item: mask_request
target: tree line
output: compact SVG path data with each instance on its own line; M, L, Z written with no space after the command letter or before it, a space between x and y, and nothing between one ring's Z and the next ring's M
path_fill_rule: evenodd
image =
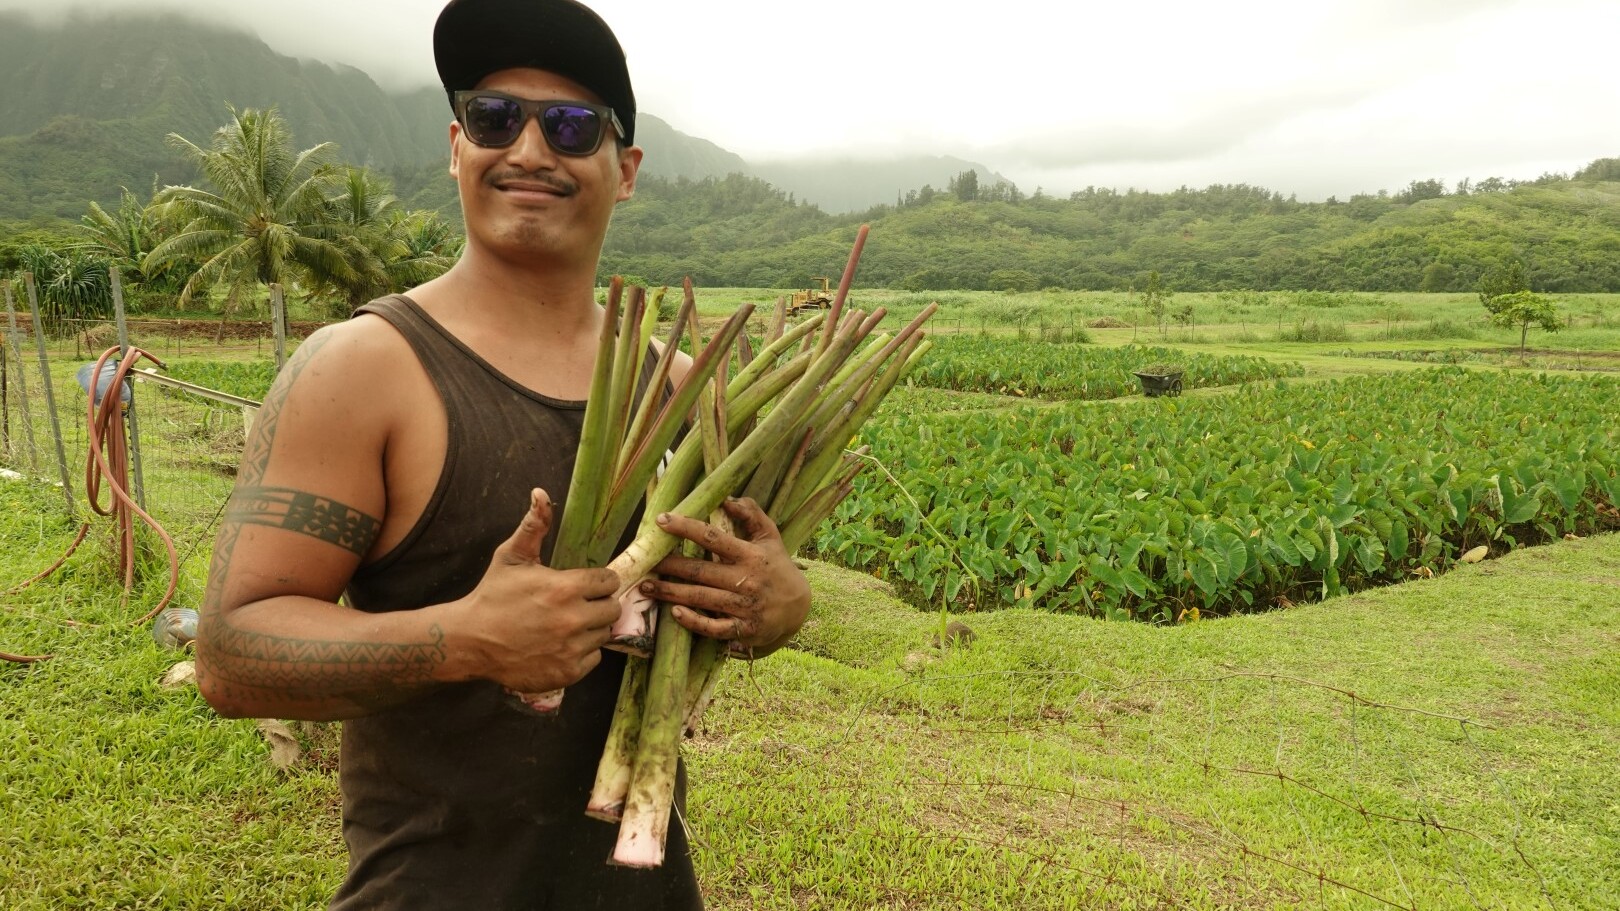
M1150 282L1184 291L1473 291L1490 269L1517 262L1528 287L1544 292L1620 292L1620 158L1605 158L1570 175L1548 174L1534 180L1414 181L1402 190L1310 202L1242 183L1160 192L1089 187L1061 198L964 172L939 191L927 185L865 212L835 216L755 178L739 174L699 180L642 176L636 196L618 208L604 251L600 279L619 273L653 284L676 284L686 276L705 286L805 288L813 276L839 274L858 225L870 222L874 231L858 279L861 285L915 290L1143 290ZM441 273L458 256L462 240L455 189L441 165L395 169L389 176L339 162L330 143L296 152L284 121L272 109L236 111L205 147L171 133L169 144L202 175L197 186L154 187L145 200L126 189L118 206L92 204L78 225L0 223L0 272L33 271L58 310L104 302L107 270L116 265L132 288L135 308L237 310L271 281L297 288L316 310L336 317L374 296L404 289Z
M631 273L662 284L690 275L702 285L806 288L809 277L836 271L858 224L871 222L874 239L862 261L861 283L914 290L1139 290L1153 271L1169 286L1188 291L1259 290L1472 291L1486 271L1512 259L1521 262L1538 291L1620 292L1620 159L1599 159L1573 175L1549 174L1526 182L1493 177L1448 188L1437 180L1415 181L1402 190L1309 202L1246 184L1157 192L1090 187L1061 198L1038 191L1028 195L1003 182L986 185L969 170L941 191L928 186L905 193L894 203L849 216L831 216L769 186L739 175L717 180L643 180L635 198L620 206L604 252L604 273Z

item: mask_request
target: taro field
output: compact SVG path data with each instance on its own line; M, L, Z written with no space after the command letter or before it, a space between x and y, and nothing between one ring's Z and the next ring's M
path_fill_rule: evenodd
M861 439L884 468L863 471L852 495L814 541L815 556L884 577L916 603L970 610L1010 605L1163 623L1275 607L1444 572L1458 561L1559 538L1620 527L1620 380L1445 368L1317 383L1260 382L1205 398L940 409L938 391L914 388L965 373L963 363L924 366L868 426ZM946 344L935 355L976 365L995 370L971 346ZM1004 364L1000 374L1034 387L1041 370ZM1184 358L1191 374L1199 359Z
M1220 387L1252 381L1304 375L1299 365L1252 356L1216 355L1133 345L1113 349L1083 344L1054 344L1043 341L982 334L937 336L931 358L914 369L909 379L913 385L1023 397L1100 400L1121 397L1140 390L1134 373L1150 366L1170 364L1184 369L1185 388Z

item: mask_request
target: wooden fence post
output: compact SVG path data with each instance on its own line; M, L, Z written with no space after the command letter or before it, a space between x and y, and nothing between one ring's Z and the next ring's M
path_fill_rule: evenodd
M278 376L285 363L285 351L286 317L284 295L280 284L270 284L270 299L274 337L275 356Z
M131 384L131 397L126 414L129 428L131 464L135 499L143 510L147 508L144 492L144 477L142 463L142 451L133 388ZM130 350L125 307L119 270L115 265L110 270L111 283L120 348L120 363L128 359ZM121 390L110 390L107 394L121 395ZM92 382L92 389L99 383L99 377Z
M40 467L38 451L33 428L32 411L29 399L26 380L26 369L23 365L23 361L10 282L0 282L3 287L9 326L9 344L11 359L18 364L18 378L20 409L24 432L30 460L31 471L37 474Z
M36 286L33 273L23 273L28 295L44 390L44 402L50 418L56 448L57 464L70 519L76 518L76 513L70 476L68 471L59 418L55 409L53 386L49 370L49 362L41 317L38 305Z

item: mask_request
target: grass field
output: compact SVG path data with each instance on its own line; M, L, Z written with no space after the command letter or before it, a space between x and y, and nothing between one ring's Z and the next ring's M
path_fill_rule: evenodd
M904 605L876 578L811 563L816 610L794 647L751 668L734 665L703 731L685 746L692 782L687 818L709 907L721 909L1191 908L1613 909L1620 906L1620 806L1613 767L1620 737L1620 538L1611 534L1518 551L1440 576L1285 610L1167 627L1097 621L1035 609L962 615L976 634L970 647L934 648L942 617ZM0 599L0 652L55 656L37 664L0 663L0 909L322 908L344 872L331 727L302 728L303 759L282 771L254 722L220 720L190 687L164 688L158 680L182 655L160 649L134 620L157 598L163 579L155 562L127 606L121 601L104 523L52 579ZM1353 295L1305 315L1341 324L1349 340L1288 341L1299 303L1186 294L1171 301L1210 308L1195 330L1086 329L1099 347L1145 341L1210 354L1248 354L1303 364L1305 382L1426 368L1390 351L1503 349L1517 336L1471 326L1472 337L1422 338L1421 326L1478 322L1473 296ZM153 496L187 494L176 536L186 557L181 602L195 604L203 582L209 528L229 482L228 450L240 442L239 416L154 409L141 428L157 439ZM58 490L44 483L0 480L0 592L53 563L74 536ZM941 332L1038 332L1011 307L1037 302L1053 325L1139 315L1127 295L943 294ZM1620 352L1620 295L1572 297L1581 324L1560 337L1532 333L1531 346ZM983 393L908 389L907 407L938 412L994 412L1025 400ZM259 360L264 350L187 344L183 358ZM771 293L722 288L699 296L711 314ZM913 313L929 296L870 291L856 301ZM55 365L59 399L73 395L71 357ZM70 455L83 456L83 431L67 423ZM1144 408L1135 394L1101 407Z
M1529 550L1436 579L1270 614L1159 629L1018 610L971 616L972 646L941 651L928 645L939 619L901 605L870 577L813 564L817 611L795 649L730 677L704 732L687 746L693 786L688 808L701 878L713 908L1362 908L1616 908L1620 900L1613 874L1620 838L1611 759L1620 753L1620 538L1609 536ZM8 599L0 615L0 648L56 654L50 662L1 668L0 905L7 908L320 908L344 870L329 736L291 770L277 771L253 722L219 720L191 687L164 689L157 680L179 656L159 649L120 605L103 555L78 556L56 581ZM0 577L7 585L53 560L72 530L52 518L50 491L9 482L0 486Z

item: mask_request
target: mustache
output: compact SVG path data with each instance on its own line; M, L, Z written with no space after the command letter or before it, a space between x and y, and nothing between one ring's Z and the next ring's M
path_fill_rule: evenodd
M531 172L518 169L510 169L499 172L491 172L485 176L484 182L493 187L509 181L537 184L560 193L571 194L577 191L578 187L574 182L552 172L542 171Z

